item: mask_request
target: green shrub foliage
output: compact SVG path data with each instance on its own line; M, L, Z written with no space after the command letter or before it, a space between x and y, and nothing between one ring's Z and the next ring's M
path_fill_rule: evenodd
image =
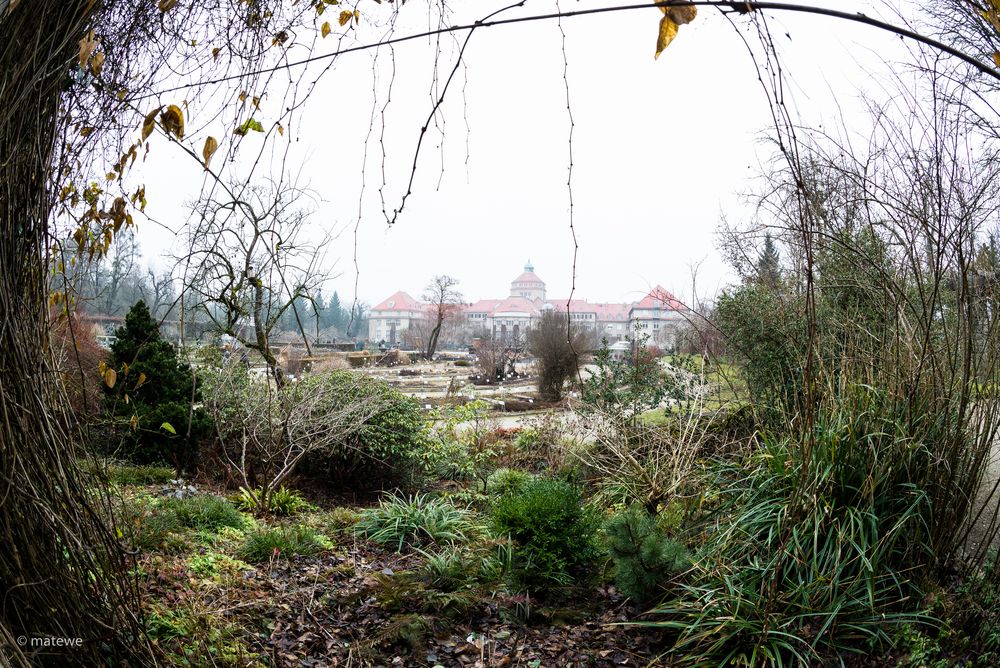
M655 598L662 590L663 585L674 575L688 566L689 556L683 544L669 538L659 526L656 518L640 506L634 505L610 517L604 526L608 551L614 561L616 569L616 584L622 593L640 602L646 602Z
M105 378L106 405L117 426L108 447L125 458L140 464L169 463L178 468L190 467L196 455L199 443L210 431L210 418L200 409L191 410L192 402L200 402L200 393L194 385L191 367L179 358L175 347L160 336L159 328L144 302L140 300L129 311L122 326L117 329Z
M425 425L417 401L390 387L385 381L346 370L336 370L306 378L298 383L297 391L308 393L312 386L325 385L328 391L324 393L326 401L317 406L315 410L333 412L345 405L364 402L378 402L380 409L358 429L352 431L333 446L310 454L306 459L304 468L313 473L321 474L328 479L354 488L383 489L411 482L419 466L419 453L425 439Z
M596 539L598 521L594 512L583 505L579 489L567 482L546 478L537 478L525 485L522 491L500 498L494 506L491 514L492 526L497 535L511 538L515 544L511 573L514 585L519 588L542 593L555 586L571 584L586 579L590 567L599 554Z
M495 471L487 478L486 489L488 495L495 498L501 498L522 492L527 487L532 483L533 475L517 469L501 468Z
M212 495L199 495L193 497L181 498L167 497L158 499L146 504L128 504L123 511L124 522L133 528L132 542L135 547L144 550L160 549L172 534L179 534L189 530L216 532L225 527L241 529L247 525L247 519L226 499Z

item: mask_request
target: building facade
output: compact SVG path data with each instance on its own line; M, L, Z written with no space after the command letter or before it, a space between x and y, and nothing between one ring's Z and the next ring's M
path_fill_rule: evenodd
M426 318L427 305L416 300L404 291L398 291L371 309L369 317L368 339L372 342L383 342L393 346L402 342L404 332L419 321Z
M658 285L637 303L591 303L582 299L548 299L544 282L535 272L530 260L520 275L511 282L509 295L502 299L482 299L462 307L461 311L469 338L486 335L521 338L537 323L546 311L566 313L568 308L570 321L613 343L623 340L635 330L648 335L653 343L668 348L676 344L679 327L685 320L685 307L670 293ZM371 309L369 317L369 340L397 345L403 341L403 332L428 318L430 306L416 301L405 292L399 291Z

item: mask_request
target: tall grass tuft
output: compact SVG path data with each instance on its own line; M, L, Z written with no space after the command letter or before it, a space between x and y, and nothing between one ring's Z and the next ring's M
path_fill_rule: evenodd
M893 624L932 621L915 612L921 595L911 576L934 550L927 520L931 511L928 494L911 482L910 467L925 465L926 448L908 436L873 390L860 390L836 410L817 416L810 449L787 438L765 438L762 448L742 463L719 463L716 468L724 502L706 528L709 537L695 560L691 576L678 598L662 605L655 611L664 617L651 624L679 632L674 655L693 665L813 665L826 652L864 652L889 643Z
M457 507L445 500L430 497L424 494L416 494L411 497L391 494L382 499L378 507L364 511L355 529L373 541L393 546L401 552L405 545L416 546L432 543L466 543L474 536L482 532L482 527L475 522L473 514L469 510Z

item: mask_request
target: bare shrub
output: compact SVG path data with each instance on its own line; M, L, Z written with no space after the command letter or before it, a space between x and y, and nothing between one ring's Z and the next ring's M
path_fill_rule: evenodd
M241 364L230 364L207 375L204 381L207 409L214 419L216 434L224 462L240 481L257 508L270 508L269 497L287 478L306 455L348 442L370 419L386 409L388 399L377 395L368 395L356 401L338 401L339 396L349 387L322 382L330 374L321 374L278 388L269 380L253 377Z
M64 313L50 313L52 325L49 333L52 347L53 363L60 374L67 393L70 406L78 417L91 417L100 413L104 397L101 377L98 372L98 365L108 357L107 352L98 344L92 328L88 326L76 315L67 317Z
M693 468L701 450L701 444L709 438L712 420L703 418L699 411L691 411L679 417L667 427L658 427L635 421L617 411L596 410L588 412L587 417L590 433L587 439L594 442L593 447L578 448L575 454L601 479L604 494L624 503L639 503L653 515L672 499L682 495L684 486L691 482Z
M543 398L552 401L561 400L566 381L576 375L582 358L593 346L593 337L587 330L570 327L565 314L548 312L543 315L539 324L528 333L528 350L536 357L539 372L538 391Z

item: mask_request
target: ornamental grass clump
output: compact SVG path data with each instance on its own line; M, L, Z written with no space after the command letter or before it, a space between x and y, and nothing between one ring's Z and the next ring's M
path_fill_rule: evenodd
M410 497L394 494L384 497L378 507L364 511L360 520L356 525L357 532L376 542L394 546L399 552L406 546L420 546L432 543L466 543L473 537L481 532L481 527L476 523L472 512L454 505L445 500L431 497L425 494L416 494Z
M921 592L912 577L933 551L927 520L931 511L927 493L911 482L924 463L926 452L882 407L875 393L863 392L816 420L810 444L783 437L765 438L762 448L743 462L717 464L723 504L704 529L707 537L677 598L663 603L656 611L662 618L649 624L678 632L674 653L686 665L753 665L816 664L823 654L868 652L890 644L894 624L931 622L918 611Z

